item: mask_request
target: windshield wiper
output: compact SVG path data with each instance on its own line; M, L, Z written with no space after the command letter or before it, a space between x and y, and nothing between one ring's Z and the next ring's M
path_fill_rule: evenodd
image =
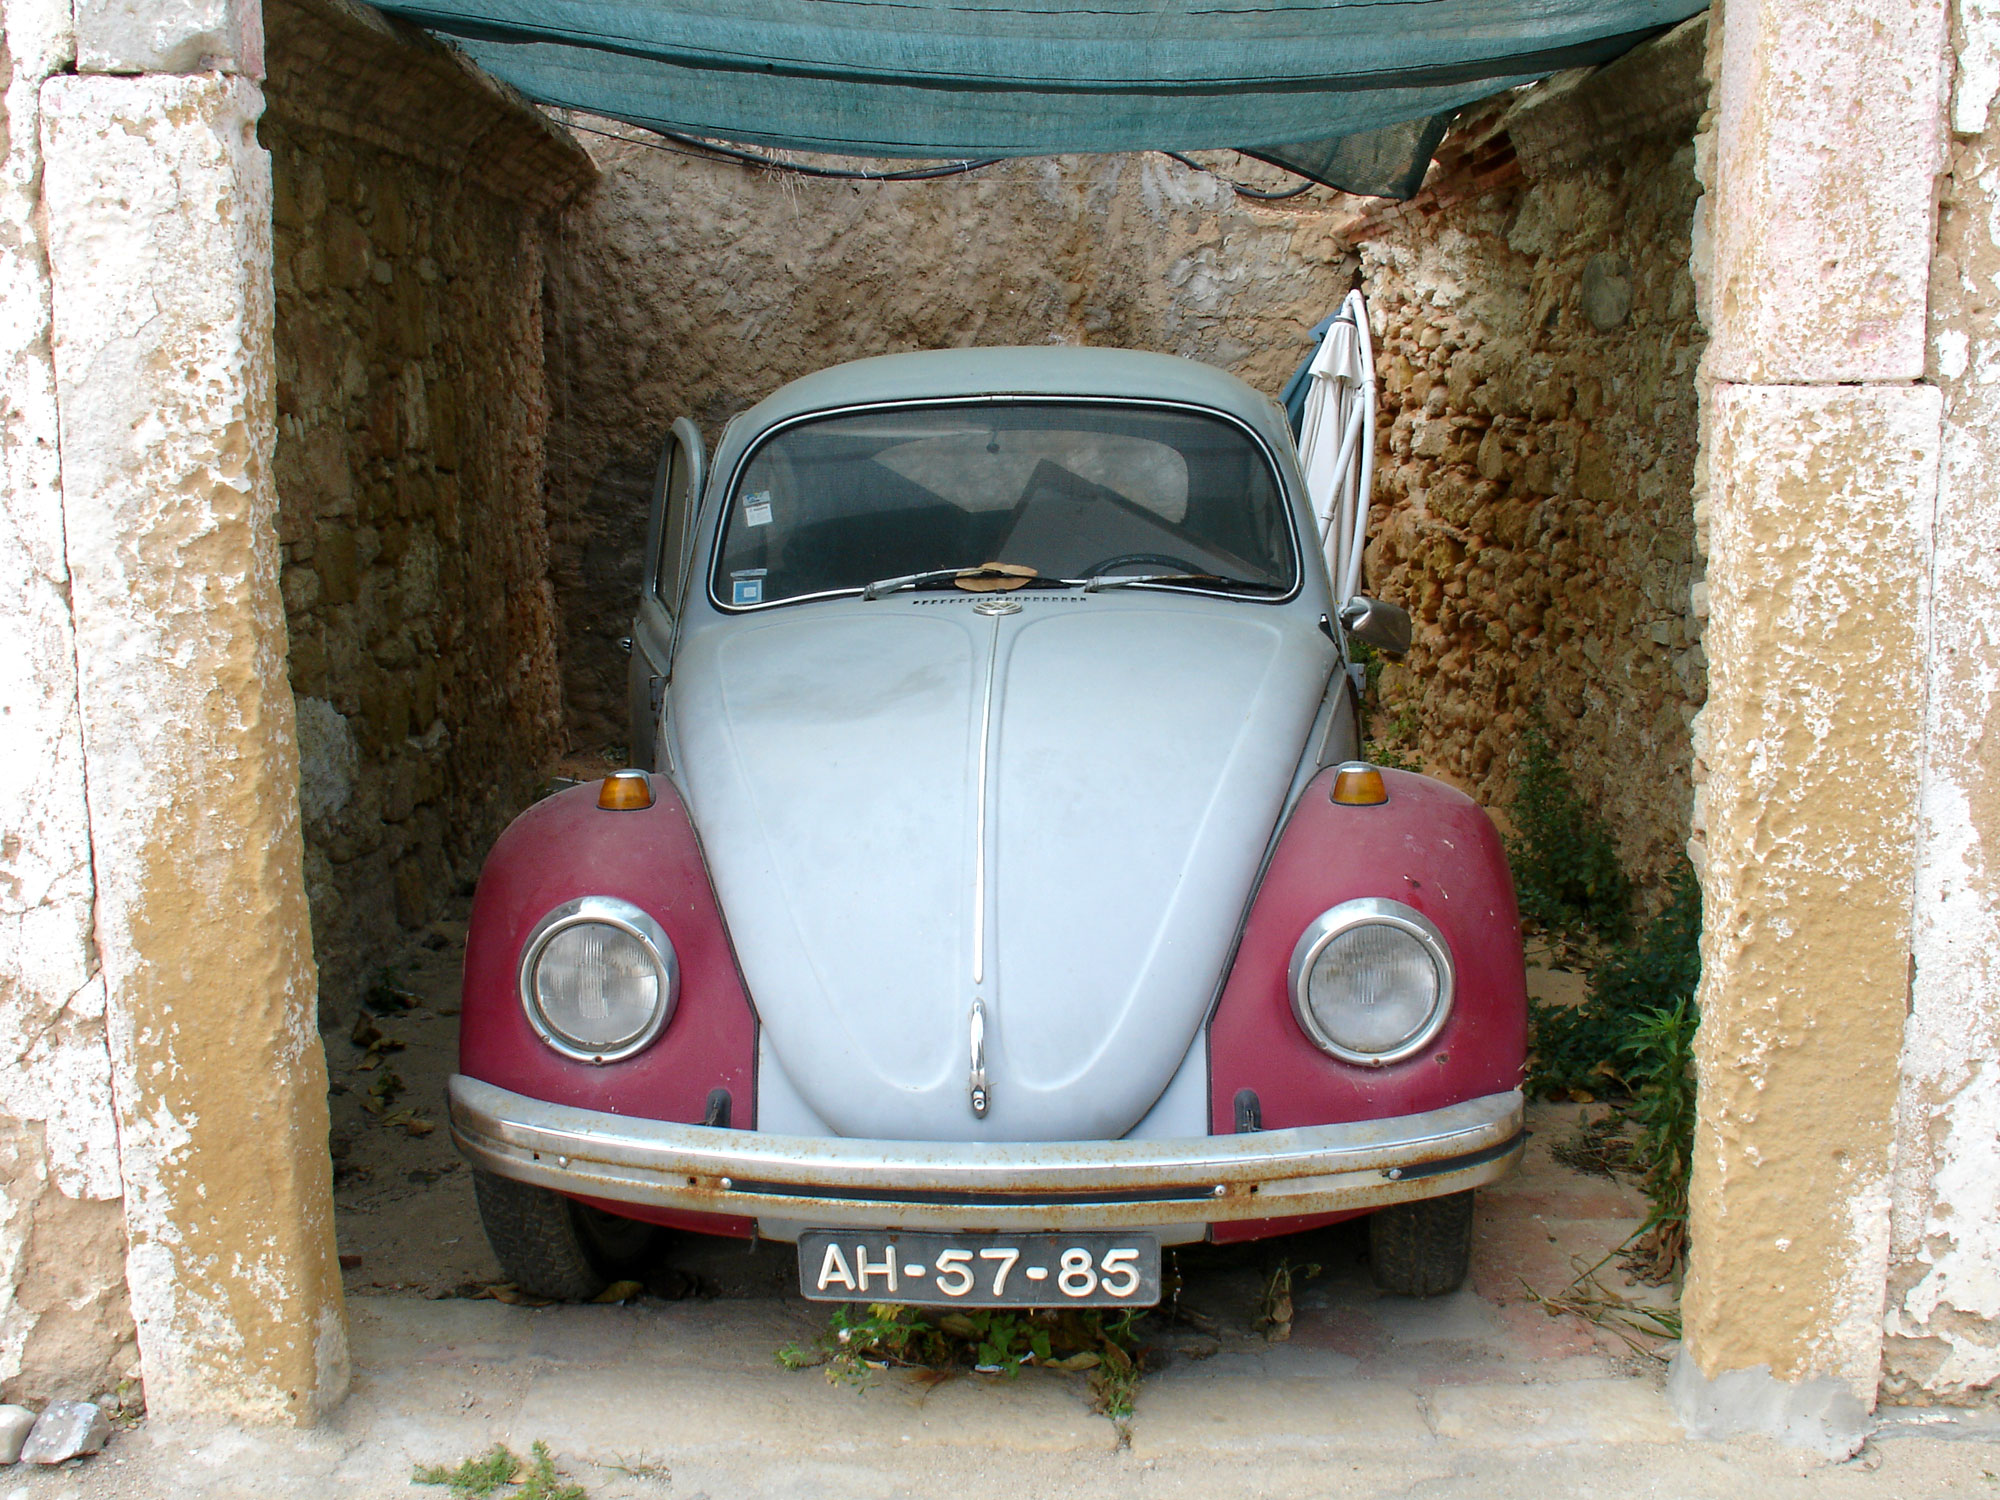
M1289 586L1226 577L1209 573L1164 573L1143 575L1102 575L1086 580L1083 585L1086 592L1150 584L1198 584L1263 593L1285 593Z
M1009 567L974 565L969 567L946 568L878 580L865 586L860 597L864 600L873 600L904 589L918 588L935 583L982 579L1004 580L1016 587L1047 586L1073 587L1084 581L1058 578L1045 578L1032 574L1023 575Z

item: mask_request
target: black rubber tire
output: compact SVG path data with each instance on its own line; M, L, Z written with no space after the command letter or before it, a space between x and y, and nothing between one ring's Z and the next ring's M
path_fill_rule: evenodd
M475 1194L484 1231L506 1278L525 1293L561 1301L589 1301L615 1281L638 1274L656 1254L664 1234L658 1227L618 1217L578 1204L558 1193L475 1170Z
M1457 1291L1469 1274L1474 1213L1474 1193L1467 1191L1447 1196L1388 1206L1368 1218L1370 1267L1375 1285L1389 1294L1414 1297L1434 1297Z

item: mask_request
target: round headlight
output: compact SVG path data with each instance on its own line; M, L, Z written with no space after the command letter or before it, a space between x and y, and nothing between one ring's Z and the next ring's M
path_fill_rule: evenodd
M633 1055L655 1040L671 1016L677 997L679 964L664 930L638 906L610 897L586 897L557 906L540 921L524 948L520 976L521 995L530 1022L545 1042L561 1054L603 1064Z
M1301 1027L1323 1051L1349 1062L1376 1067L1411 1056L1433 1040L1450 1014L1455 979L1449 950L1438 927L1410 907L1381 897L1346 902L1323 914L1307 927L1295 948L1289 971L1293 1006Z

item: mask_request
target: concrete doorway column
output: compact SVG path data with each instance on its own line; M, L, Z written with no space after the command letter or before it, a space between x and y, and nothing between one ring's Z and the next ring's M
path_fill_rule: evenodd
M1711 37L1715 117L1703 151L1712 245L1705 419L1710 683L1696 744L1707 771L1695 827L1706 901L1700 1054L1701 1110L1692 1203L1693 1253L1677 1399L1697 1432L1759 1425L1838 1449L1874 1403L1881 1360L1900 1053L1909 998L1931 553L1942 418L1939 390L1922 383L1946 31L1946 0L1729 0Z
M254 132L261 111L262 21L255 0L174 0L137 6L86 0L75 8L77 73L48 79L40 97L64 516L99 954L102 960L128 1244L127 1275L148 1405L155 1415L308 1421L345 1391L346 1343L332 1230L324 1080L301 865L297 761L275 528L270 168Z

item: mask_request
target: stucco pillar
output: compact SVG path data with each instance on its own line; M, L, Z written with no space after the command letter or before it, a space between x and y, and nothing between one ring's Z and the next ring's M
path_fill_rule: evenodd
M345 1338L333 1237L325 1087L302 878L295 741L274 515L270 166L254 135L263 100L254 81L228 72L148 73L146 56L128 60L135 76L57 76L42 91L61 461L99 947L105 980L129 1242L127 1276L149 1409L160 1415L304 1421L340 1396L346 1381ZM168 59L187 62L157 15L143 36ZM79 8L80 55L104 36L87 5Z
M1834 1452L1852 1451L1876 1392L1881 1353L1899 1054L1908 1001L1931 530L1940 442L1941 399L1922 377L1935 176L1939 163L1946 0L1727 0L1721 16L1710 167L1706 444L1710 693L1703 716L1705 849L1700 1112L1691 1213L1693 1250L1674 1398L1695 1432L1762 1427Z

